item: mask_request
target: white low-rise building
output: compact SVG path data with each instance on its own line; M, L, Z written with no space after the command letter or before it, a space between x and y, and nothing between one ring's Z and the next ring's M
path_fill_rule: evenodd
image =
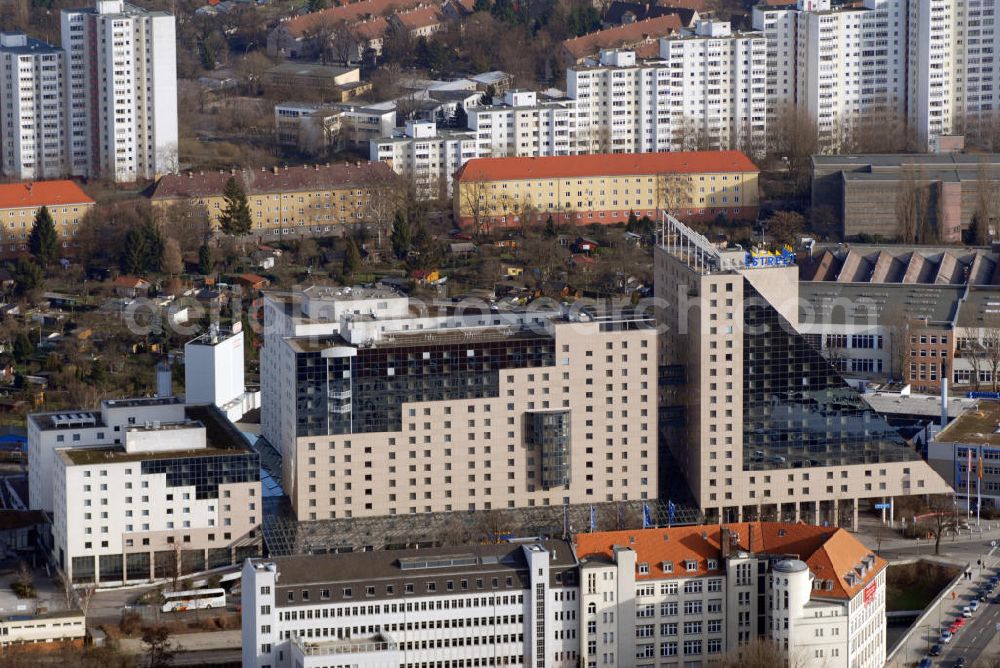
M324 668L329 666L382 667L447 665L456 668L499 665L562 668L577 667L578 599L575 562L570 545L560 540L528 543L288 557L244 564L242 584L243 665L247 668Z
M35 645L71 642L82 643L86 635L85 615L78 609L45 612L17 613L0 617L0 647L14 645Z

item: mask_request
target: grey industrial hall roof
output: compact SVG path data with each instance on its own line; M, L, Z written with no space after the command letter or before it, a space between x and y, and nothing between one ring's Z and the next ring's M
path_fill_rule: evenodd
M985 162L992 164L1000 164L1000 154L868 154L846 155L812 155L813 164L828 166L853 166L892 167L910 164L936 167L941 168L956 167L960 165L975 165Z
M926 319L930 325L952 322L965 287L945 285L877 284L843 284L824 282L799 282L800 301L799 316L800 323L813 325L876 324L888 325L901 324L907 319Z

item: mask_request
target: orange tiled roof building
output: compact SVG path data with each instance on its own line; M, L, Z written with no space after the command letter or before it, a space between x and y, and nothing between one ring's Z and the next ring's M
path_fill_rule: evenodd
M754 220L757 214L759 170L745 153L737 151L695 151L628 154L622 153L540 157L481 158L468 161L455 175L453 193L455 216L464 227L485 221L493 227L521 226L523 216L536 216L542 224L550 214L556 223L569 222L579 224L624 222L632 211L640 218L645 215L655 220L663 209L683 220L699 219L712 220L721 214L730 220Z
M765 636L787 651L792 665L813 665L881 667L886 659L885 562L842 528L775 522L740 523L576 534L573 542L580 565L581 665L591 665L615 655L632 665L670 665L670 661L704 663L739 650L740 645Z

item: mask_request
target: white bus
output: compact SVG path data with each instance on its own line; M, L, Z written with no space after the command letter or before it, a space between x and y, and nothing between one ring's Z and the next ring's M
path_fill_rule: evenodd
M165 592L163 596L164 602L161 607L161 612L181 612L190 610L226 607L226 590L219 588L197 590L174 592Z

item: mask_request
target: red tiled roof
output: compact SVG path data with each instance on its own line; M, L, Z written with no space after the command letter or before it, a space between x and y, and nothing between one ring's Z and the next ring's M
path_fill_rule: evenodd
M292 35L297 38L303 36L311 31L326 27L333 27L341 23L352 23L363 19L367 16L376 17L381 17L388 11L397 12L419 5L422 0L359 0L361 1L338 6L292 18L278 27L283 27Z
M387 19L382 16L353 25L351 30L356 37L368 40L384 36L388 30L389 26Z
M221 196L227 180L234 175L248 195L255 194L302 191L348 187L362 187L373 182L396 178L388 164L381 162L362 162L357 163L338 163L327 165L308 165L266 170L218 171L163 176L157 183L151 195L152 200L213 196Z
M862 577L855 569L871 551L844 529L801 524L769 522L725 524L726 529L737 536L739 549L760 553L795 555L807 564L817 579L833 582L832 589L814 589L813 594L819 598L850 599L865 587L887 564L883 559L875 557L874 566ZM598 556L611 559L614 546L628 547L636 551L637 561L648 564L649 573L635 576L641 580L702 576L722 571L707 569L707 559L717 559L721 570L721 525L704 525L653 529L587 533L577 534L574 538L578 558ZM852 572L859 576L856 585L848 584L847 575ZM690 560L697 562L697 569L689 572L683 564ZM673 573L666 573L663 569L664 561L673 563Z
M57 206L69 204L91 204L95 202L74 182L69 180L55 180L51 181L22 182L0 185L0 208L13 208L51 206Z
M250 273L245 273L238 276L237 279L239 281L251 285L256 285L262 283L267 283L268 279L259 275L254 274Z
M564 41L561 46L577 60L596 54L602 49L626 47L669 35L681 29L681 19L676 13L662 16L602 30Z
M151 285L148 281L138 277L128 276L119 276L114 279L113 284L116 286L131 288L139 288Z
M414 30L438 24L442 21L439 12L439 8L435 6L426 6L396 14L396 19L408 30Z
M755 172L760 171L744 153L737 151L696 151L682 152L591 154L567 156L487 158L471 159L455 175L457 182L512 180L644 174Z

